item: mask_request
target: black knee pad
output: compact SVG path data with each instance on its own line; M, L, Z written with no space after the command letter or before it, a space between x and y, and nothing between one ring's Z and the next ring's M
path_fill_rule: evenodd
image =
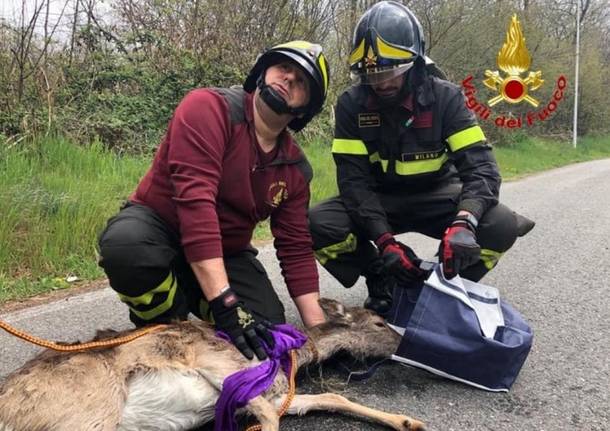
M522 215L515 212L515 216L517 221L517 233L519 237L525 236L528 233L533 229L535 225L534 221Z
M489 249L501 253L507 251L514 243L518 235L518 226L517 219L514 212L502 204L498 204L487 211L482 218L477 229L477 240L480 246L485 249Z
M309 227L314 244L314 249L325 247L328 245L343 241L354 229L353 224L340 198L332 198L322 202L309 210L308 216L309 220Z
M152 289L168 277L172 262L178 253L174 247L165 227L160 222L155 214L145 207L135 206L124 209L116 216L111 219L99 239L100 265L107 275L112 288L122 294L129 296L138 296Z

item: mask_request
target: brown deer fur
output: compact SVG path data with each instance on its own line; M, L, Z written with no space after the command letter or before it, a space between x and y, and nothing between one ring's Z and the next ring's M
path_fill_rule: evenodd
M214 329L203 321L188 321L171 325L126 344L111 348L75 353L43 352L8 377L0 388L0 431L129 430L189 430L214 419L214 407L226 376L259 362L246 360L231 344L215 336ZM400 337L386 326L382 318L363 308L345 308L335 300L322 299L321 304L327 316L327 322L308 331L308 344L313 343L319 353L319 360L324 360L339 351L346 351L358 357L387 357L396 350ZM424 429L422 423L406 416L389 414L353 403L339 395L328 393L315 395L296 395L287 414L303 414L311 410L329 410L360 416L400 431ZM279 419L276 413L288 392L288 379L280 371L271 387L260 396L253 398L243 410L255 416L265 431L278 430ZM298 367L308 364L314 360L313 349L306 344L298 352Z

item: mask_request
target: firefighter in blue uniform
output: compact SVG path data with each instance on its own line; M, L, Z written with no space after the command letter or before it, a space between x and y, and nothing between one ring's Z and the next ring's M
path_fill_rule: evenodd
M395 239L394 234L417 232L440 240L439 257L446 279L458 275L477 282L496 265L501 255L511 247L517 238L530 230L535 224L498 202L501 179L492 150L474 116L467 108L459 87L438 77L441 73L426 55L422 26L407 7L393 1L381 1L367 10L356 25L350 59L350 70L355 83L339 97L336 108L336 121L332 152L337 169L339 196L323 202L309 211L310 224L317 260L345 287L351 287L361 275L365 277L369 295L365 306L382 314L391 306L391 293L396 282L406 286L423 279L426 275L419 265L421 261L412 249Z

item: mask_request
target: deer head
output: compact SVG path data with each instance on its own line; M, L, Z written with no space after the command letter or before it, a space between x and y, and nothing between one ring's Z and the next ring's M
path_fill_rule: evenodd
M388 357L395 353L400 341L401 337L386 324L383 318L371 311L360 307L346 307L334 300L322 297L319 302L327 318L326 322L315 327L308 331L320 354L320 359L324 359L341 350L346 351L356 357Z

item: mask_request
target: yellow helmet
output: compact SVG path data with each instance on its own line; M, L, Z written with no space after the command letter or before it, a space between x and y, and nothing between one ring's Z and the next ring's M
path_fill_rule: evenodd
M244 90L251 93L257 86L261 91L261 98L277 113L290 113L304 116L293 119L288 126L295 131L300 131L316 115L321 111L328 92L330 72L328 63L320 45L304 41L297 40L277 45L260 54L244 83ZM285 101L270 87L265 84L264 78L266 69L287 59L292 60L304 71L310 82L310 102L304 107L295 109L287 106Z

